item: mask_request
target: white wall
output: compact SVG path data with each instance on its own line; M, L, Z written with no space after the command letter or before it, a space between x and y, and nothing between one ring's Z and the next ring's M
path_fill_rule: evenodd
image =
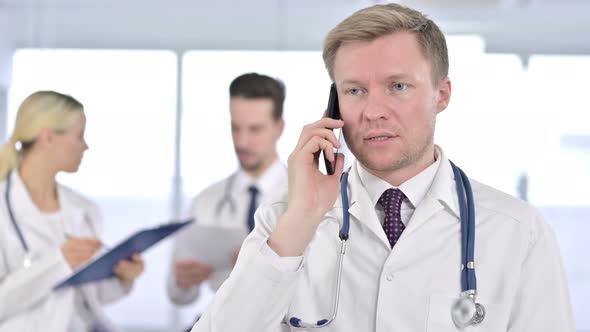
M3 32L0 29L0 138L4 139L6 136L6 130L5 126L7 113L8 99L7 101L8 89L10 85L12 73L12 55L14 50L8 38L5 37Z

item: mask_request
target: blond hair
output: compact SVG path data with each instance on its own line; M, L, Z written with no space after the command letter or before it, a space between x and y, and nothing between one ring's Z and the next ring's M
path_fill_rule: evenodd
M66 130L75 120L83 110L83 105L71 96L52 91L38 91L27 97L20 105L17 114L14 130L8 141L0 149L0 180L3 180L11 170L18 166L20 155L34 145L42 129L47 128L58 132ZM20 143L20 149L17 149L17 143Z
M334 80L333 67L336 54L343 42L352 42L371 41L384 36L398 32L407 31L415 33L424 56L431 61L433 82L437 85L439 81L447 77L449 64L447 47L444 35L437 25L420 12L397 4L382 4L362 9L354 13L339 24L329 32L324 41L323 56L324 62L331 79Z

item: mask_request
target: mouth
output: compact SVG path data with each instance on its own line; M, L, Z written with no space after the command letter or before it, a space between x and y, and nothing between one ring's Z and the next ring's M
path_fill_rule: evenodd
M375 137L371 137L365 138L365 140L372 141L384 141L390 139L391 139L395 136L373 136Z
M246 160L252 158L253 156L253 154L248 152L238 152L237 154L238 158L242 160Z
M374 130L376 131L370 131L365 134L363 138L364 143L367 147L380 148L387 148L391 144L397 141L399 137L396 133L391 131L379 130L380 131Z

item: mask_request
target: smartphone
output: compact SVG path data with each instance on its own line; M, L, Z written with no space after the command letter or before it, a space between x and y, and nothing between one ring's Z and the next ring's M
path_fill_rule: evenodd
M330 89L328 104L326 112L326 117L339 120L341 119L340 111L339 108L338 97L335 84L332 82ZM322 151L323 155L324 161L327 174L332 175L335 171L335 164L337 155L335 155L334 163L330 162L326 157L326 154ZM340 141L340 135L341 129L338 129L338 133L336 135ZM336 154L339 151L335 150Z

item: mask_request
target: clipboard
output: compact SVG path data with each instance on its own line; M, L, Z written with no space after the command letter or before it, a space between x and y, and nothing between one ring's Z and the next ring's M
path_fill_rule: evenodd
M128 259L135 253L140 253L194 221L194 219L189 219L184 221L165 224L157 227L141 230L133 234L109 250L88 263L74 273L66 279L57 284L53 289L56 290L68 287L81 285L90 282L103 280L115 276L113 269L115 264L124 259Z

